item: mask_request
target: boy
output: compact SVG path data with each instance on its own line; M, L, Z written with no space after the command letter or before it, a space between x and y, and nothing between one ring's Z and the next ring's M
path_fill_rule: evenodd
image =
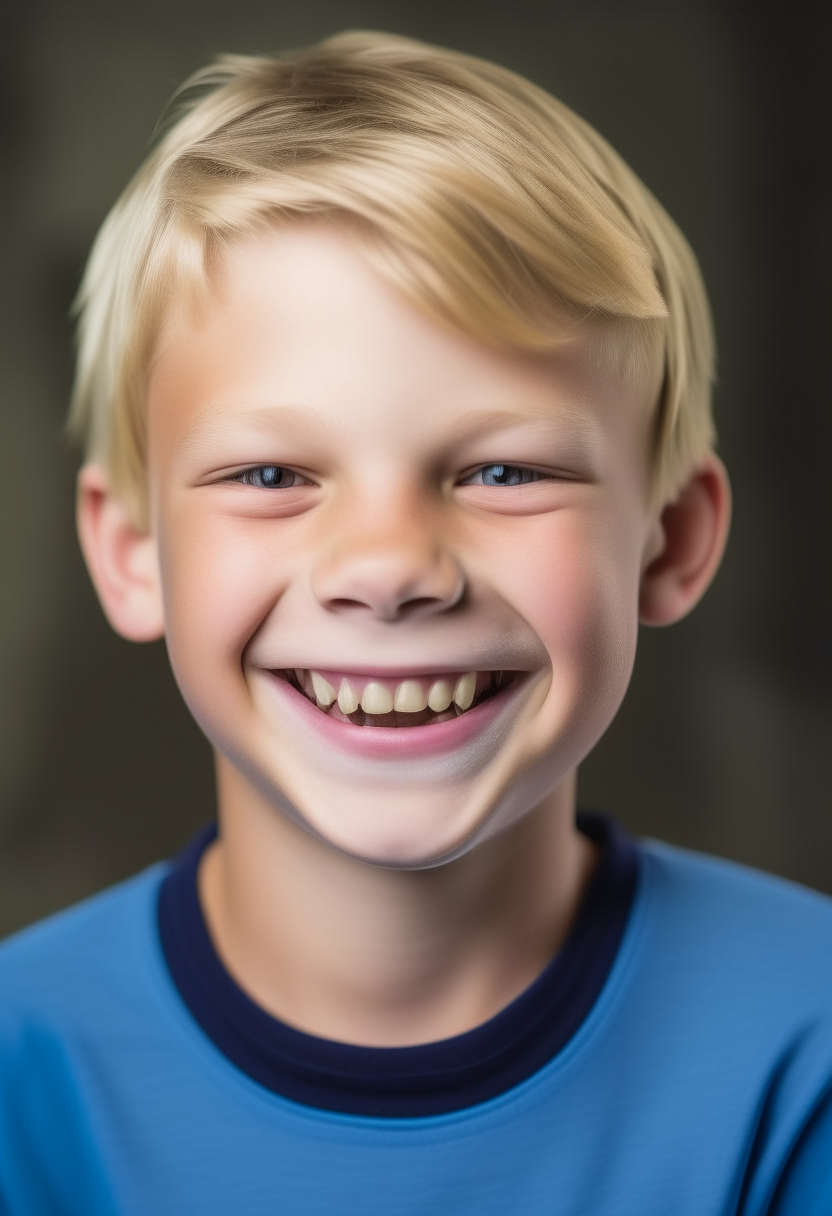
M726 864L628 840L608 819L574 814L576 768L613 718L630 678L638 623L667 624L686 614L706 588L721 557L730 513L727 477L714 451L708 401L712 354L707 305L692 254L664 212L602 140L560 104L510 73L464 56L391 37L350 33L286 59L227 58L191 79L165 135L100 232L85 279L74 421L89 454L79 479L79 534L93 579L113 627L133 641L165 636L182 695L215 748L220 820L179 858L11 940L3 949L2 1202L9 1213L493 1212L814 1214L830 1210L831 913L824 898Z

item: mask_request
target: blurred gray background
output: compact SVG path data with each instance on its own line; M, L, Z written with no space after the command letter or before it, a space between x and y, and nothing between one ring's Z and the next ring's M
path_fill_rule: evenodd
M632 690L618 719L582 770L581 801L614 811L630 829L733 858L832 891L830 476L832 421L828 383L830 235L828 62L830 6L796 2L775 19L763 6L712 0L515 0L509 5L392 1L143 0L141 5L88 0L33 0L0 8L0 140L2 144L0 323L0 544L0 932L11 930L172 852L214 811L210 754L179 699L161 646L135 647L110 634L85 577L73 531L73 480L78 461L61 432L73 361L68 310L91 238L143 154L156 118L175 85L216 52L285 50L348 27L389 29L499 60L553 91L607 135L669 209L698 252L712 298L720 346L717 404L720 449L734 477L735 521L725 565L707 599L688 620L671 630L644 633Z

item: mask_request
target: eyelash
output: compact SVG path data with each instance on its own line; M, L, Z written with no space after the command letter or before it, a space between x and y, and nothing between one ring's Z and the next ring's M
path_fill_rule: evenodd
M487 487L511 487L528 484L546 479L546 474L531 469L508 464L495 463L482 466L474 472L461 480L460 485L481 485ZM230 481L260 489L290 489L309 482L299 474L283 466L271 465L251 467L229 478ZM493 480L486 480L490 473Z
M533 482L546 479L546 474L527 468L506 464L495 463L482 466L461 481L461 485L481 485L490 487L501 486L513 486L529 484ZM500 471L491 475L496 479L490 481L486 480L486 476L492 470Z
M290 489L302 484L308 484L305 478L293 470L281 466L271 465L251 467L229 478L231 481L261 489ZM269 481L263 474L269 474L273 477Z

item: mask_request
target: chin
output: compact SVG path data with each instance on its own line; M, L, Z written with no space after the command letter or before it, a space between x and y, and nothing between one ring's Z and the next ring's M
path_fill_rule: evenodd
M394 869L423 869L438 866L467 852L481 833L483 820L490 818L487 810L478 812L467 798L460 807L459 799L437 791L426 799L424 791L415 792L410 798L402 798L401 790L389 792L376 790L369 796L350 791L340 798L336 815L328 804L324 809L308 805L297 809L294 818L315 836L340 853L370 865ZM432 809L425 811L426 801Z

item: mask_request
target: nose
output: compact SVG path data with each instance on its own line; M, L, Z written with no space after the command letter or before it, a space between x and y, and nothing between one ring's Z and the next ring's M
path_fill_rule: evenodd
M414 520L396 522L391 519L384 528L362 529L360 533L342 534L338 541L320 560L313 571L313 590L319 602L330 612L361 614L379 620L391 622L407 618L435 615L456 606L464 595L465 581L461 567L453 555Z

